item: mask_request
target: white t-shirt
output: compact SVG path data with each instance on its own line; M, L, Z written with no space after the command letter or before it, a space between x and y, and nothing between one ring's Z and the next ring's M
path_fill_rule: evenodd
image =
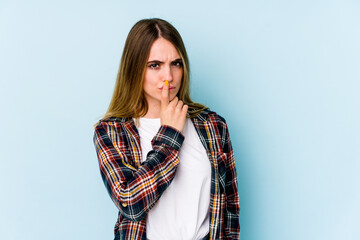
M209 231L209 214L210 196L211 166L204 147L201 142L191 119L187 118L182 134L186 137L179 151L179 164L172 182L154 206L148 213L146 223L146 231L147 239L152 240L199 240L206 236ZM158 131L160 127L160 119L139 118L140 125L138 128L140 138L142 153L142 161L146 160L147 153L152 149L151 141Z

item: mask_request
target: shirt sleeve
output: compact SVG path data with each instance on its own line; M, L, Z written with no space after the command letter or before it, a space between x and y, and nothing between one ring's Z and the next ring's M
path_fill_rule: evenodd
M97 153L102 179L113 201L123 216L132 221L141 221L145 217L147 212L151 209L162 194L170 184L175 175L175 171L179 163L178 154L180 148L184 140L184 137L181 132L167 125L162 125L152 141L152 145L153 149L148 153L145 161L137 168L130 165L125 152L125 144L124 139L127 137L124 132L120 131L121 127L114 125L119 123L100 122L96 127L93 139ZM140 150L139 145L136 149Z
M225 142L223 148L224 151L227 155L226 180L225 190L226 194L226 207L225 211L226 223L226 227L225 225L226 231L227 239L240 239L240 224L239 220L240 210L240 206L238 190L237 183L237 175L234 154L227 125L225 124Z

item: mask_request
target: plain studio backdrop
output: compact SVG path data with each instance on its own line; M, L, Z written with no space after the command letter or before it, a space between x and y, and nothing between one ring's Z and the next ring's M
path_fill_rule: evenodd
M360 3L356 0L312 0L284 1L280 0L200 1L72 1L34 1L0 0L0 104L1 110L0 167L0 238L6 240L113 239L113 229L117 216L117 210L107 193L101 178L93 141L93 125L105 112L110 101L126 36L135 22L143 18L158 17L168 20L179 30L185 42L191 63L191 96L226 118L235 152L241 208L241 240L339 240L360 240L360 95Z

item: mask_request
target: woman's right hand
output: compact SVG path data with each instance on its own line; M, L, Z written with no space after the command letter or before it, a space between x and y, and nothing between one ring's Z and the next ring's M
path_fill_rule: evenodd
M188 105L184 105L182 101L178 99L177 95L173 100L170 101L169 83L165 83L162 90L161 103L161 110L160 117L161 125L168 125L182 132L183 129L185 124L187 109L188 111Z

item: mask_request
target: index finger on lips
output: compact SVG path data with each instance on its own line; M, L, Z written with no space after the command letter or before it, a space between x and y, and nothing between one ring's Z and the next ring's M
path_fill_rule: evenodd
M169 103L169 88L168 81L165 81L165 84L163 86L161 98L161 104L162 108L164 106L166 107Z

